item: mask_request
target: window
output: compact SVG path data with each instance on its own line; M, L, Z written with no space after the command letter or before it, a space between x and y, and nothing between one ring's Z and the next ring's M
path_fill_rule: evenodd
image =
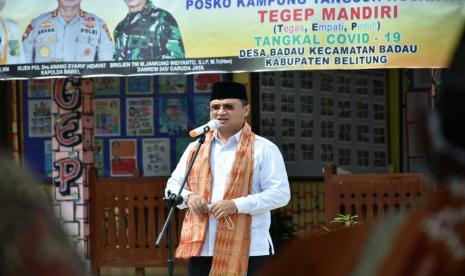
M362 119L368 119L369 117L368 103L364 102L357 102L357 118Z
M266 86L274 87L275 85L275 73L273 72L263 72L265 73L261 73L261 81L260 83L262 87L268 87Z
M369 127L365 125L358 125L357 128L357 141L359 142L368 143L369 141Z
M307 72L301 72L300 75L300 81L301 89L312 90L313 88L313 73L309 71L305 71Z
M321 126L321 138L325 138L330 139L334 138L334 122L332 121L322 121Z
M349 94L351 90L350 87L350 78L346 75L340 75L339 77L338 75L337 87L337 91L338 93Z
M293 72L290 72L285 71L281 72L281 84L282 88L294 88L294 76Z
M356 84L356 94L363 95L368 95L369 93L368 85L369 81L368 82L369 78L367 77L367 73L361 71L356 73L356 75L357 75L355 80Z
M343 124L339 125L339 140L341 141L350 142L351 140L351 125L349 124Z
M357 165L363 167L367 167L369 164L369 151L367 150L357 150Z
M300 112L304 114L313 114L313 97L311 96L302 95L300 98L301 98L300 105Z
M340 148L339 151L339 166L350 166L351 164L351 150L347 148Z
M327 72L323 73L321 73L320 78L320 88L321 92L332 92L334 91L333 87L334 83L334 74Z
M384 105L380 104L373 104L374 119L377 120L385 120L385 114Z
M264 136L272 136L272 137L276 136L276 119L274 118L261 118L261 125L260 130L261 128L261 134Z
M301 137L304 138L311 138L313 137L314 127L314 120L310 119L301 119Z
M325 97L321 99L321 115L326 116L332 116L333 114L333 107L334 109L333 103L333 99L331 98Z
M385 84L384 80L380 79L376 79L374 80L373 81L373 95L378 96L383 96L384 94L385 89L384 88Z
M285 137L295 137L295 119L291 118L283 118L282 121L281 125L282 127L282 136Z
M383 127L375 127L373 128L374 136L374 143L377 144L385 144L386 142L385 132L385 128Z
M295 161L295 143L283 143L281 145L283 157L285 161L291 162Z
M383 151L375 151L374 154L374 165L377 167L385 167L386 165L386 153Z
M321 161L324 162L332 162L333 160L333 145L331 144L322 144L321 147Z
M275 112L276 110L275 102L276 102L275 98L275 94L271 93L264 93L261 95L260 108L261 106L261 111L266 112Z
M342 119L350 119L351 117L351 102L348 100L339 100L338 103L338 117Z
M314 160L314 145L312 144L303 144L301 145L302 159L306 161L310 161Z
M284 112L292 113L295 111L294 108L294 95L290 94L282 94L281 97L281 111Z

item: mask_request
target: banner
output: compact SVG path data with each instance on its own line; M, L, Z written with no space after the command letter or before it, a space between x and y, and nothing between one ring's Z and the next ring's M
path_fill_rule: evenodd
M2 0L0 4L0 56L0 79L77 76L180 74L211 72L263 71L288 70L446 67L463 25L464 1L459 0L210 0L30 0Z

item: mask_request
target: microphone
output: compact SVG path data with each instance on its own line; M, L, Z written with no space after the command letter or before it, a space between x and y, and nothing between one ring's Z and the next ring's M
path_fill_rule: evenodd
M220 124L219 120L210 120L208 123L201 126L190 131L189 134L192 138L196 137L200 135L216 129L220 126Z

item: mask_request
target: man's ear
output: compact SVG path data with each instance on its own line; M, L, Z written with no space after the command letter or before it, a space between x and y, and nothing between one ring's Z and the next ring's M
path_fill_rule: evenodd
M245 112L245 117L249 117L248 116L250 112L251 108L250 104L246 104L248 105L244 106Z

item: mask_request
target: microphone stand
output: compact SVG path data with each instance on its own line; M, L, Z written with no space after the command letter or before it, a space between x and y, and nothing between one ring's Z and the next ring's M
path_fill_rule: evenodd
M173 248L172 239L171 222L176 206L182 204L184 200L181 194L183 190L190 172L191 171L200 149L204 142L206 137L205 133L201 135L201 136L197 145L195 153L189 165L185 175L181 186L177 194L169 192L167 193L168 197L164 197L163 199L167 204L170 208L168 215L165 221L164 225L157 238L155 245L158 248L165 233L167 233L168 239L168 262L167 260L168 268L168 275L173 276L174 271Z

